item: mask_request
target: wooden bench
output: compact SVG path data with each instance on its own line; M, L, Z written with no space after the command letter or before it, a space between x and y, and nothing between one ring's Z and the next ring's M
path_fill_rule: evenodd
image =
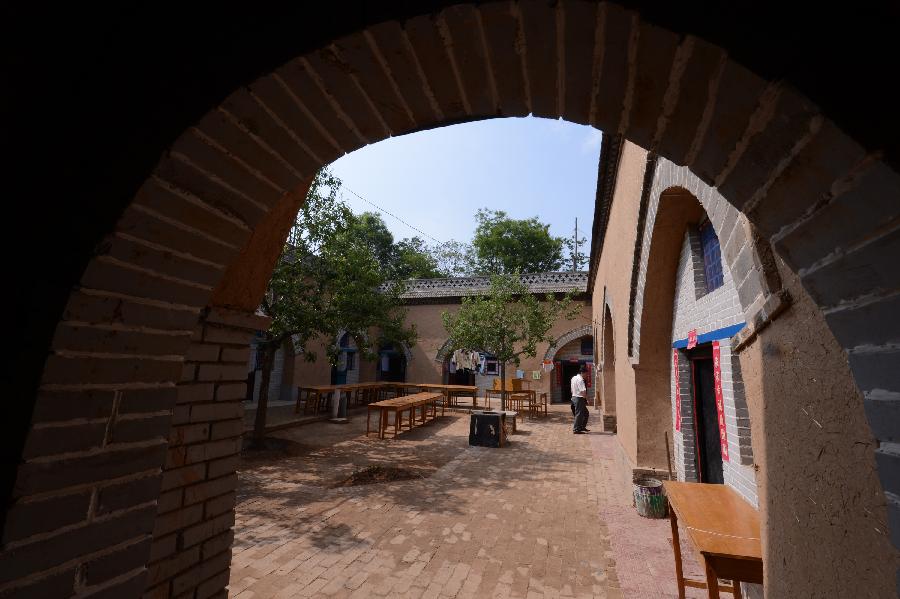
M431 421L437 417L437 402L443 400L443 395L438 393L416 393L375 402L368 405L366 435L369 435L371 428L371 416L373 412L378 412L378 430L379 438L384 438L388 425L390 412L394 414L394 438L405 428L412 429L416 420L415 414L417 409L421 409L421 417L420 424L424 424L429 421L427 415L429 406L431 410ZM405 411L409 411L408 424L404 426L403 421Z

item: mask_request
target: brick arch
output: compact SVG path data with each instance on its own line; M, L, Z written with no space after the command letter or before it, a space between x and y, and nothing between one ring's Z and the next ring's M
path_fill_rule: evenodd
M567 332L560 336L549 346L544 355L544 360L552 360L557 352L568 343L579 338L593 335L593 326L590 324L578 327Z
M652 155L648 158L645 175L645 189L639 210L639 235L632 266L632 281L628 328L628 342L629 356L633 365L640 364L640 334L649 259L656 219L662 199L684 193L690 195L699 203L720 239L723 267L728 269L738 289L739 299L748 325L737 340L738 347L743 346L770 322L772 318L786 308L790 301L789 295L784 290L768 244L762 241L747 217L726 200L715 188L711 188L685 167L679 167L667 159Z
M705 41L655 26L615 3L490 3L449 7L438 12L373 25L299 57L233 93L176 139L143 183L82 274L57 325L40 380L6 529L17 546L2 551L13 577L0 582L0 588L40 594L52 585L57 594L103 591L125 595L199 588L210 595L227 584L229 519L241 382L239 376L251 331L264 325L253 313L268 271L249 281L235 277L257 251L266 265L281 242L277 215L291 214L317 168L363 145L406 132L487 117L534 115L588 124L654 150L717 188L727 203L744 214L800 277L847 353L875 433L892 522L900 520L895 449L900 388L895 367L900 328L897 318L898 174L842 132L787 83L763 80ZM108 580L71 574L92 560L121 557L121 570ZM866 325L874 319L884 321L877 331ZM186 559L203 546L202 559ZM106 539L97 547L81 539ZM152 541L155 559L147 573Z

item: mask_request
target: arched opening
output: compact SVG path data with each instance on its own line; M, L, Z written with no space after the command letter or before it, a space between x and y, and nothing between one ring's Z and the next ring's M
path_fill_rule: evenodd
M602 391L601 402L601 417L604 431L616 432L616 364L615 337L611 311L609 305L605 305L602 332L602 352L601 363L602 367L600 387Z
M571 379L580 372L582 367L586 365L590 368L589 373L593 375L595 359L593 350L594 342L593 335L587 334L572 339L557 348L552 358L554 365L554 370L551 374L550 398L552 403L570 404L571 398ZM589 374L586 378L587 398L594 398L594 382Z
M390 343L384 343L379 345L378 358L376 364L376 381L406 382L407 360L408 350L404 351L405 348L398 344Z
M227 513L195 516L197 509L182 502L184 490L230 476L225 455L202 461L203 470L179 460L179 448L234 440L235 409L244 393L249 336L264 324L253 316L259 293L253 272L265 274L283 235L278 225L302 200L310 175L337 155L389 135L485 116L535 114L590 124L651 147L712 183L774 242L845 350L880 446L878 453L895 539L900 505L896 486L897 338L897 243L896 172L843 133L798 92L754 75L702 40L664 30L615 4L491 4L453 7L435 15L395 14L379 26L360 19L357 32L341 40L327 32L321 46L276 57L289 63L236 92L200 120L195 113L170 125L185 130L154 167L161 148L146 148L129 180L109 193L98 225L107 242L81 252L44 315L63 313L60 321L39 326L42 337L29 352L27 392L10 482L18 477L7 521L39 506L59 516L53 523L17 531L15 545L3 547L14 564L8 588L32 590L105 553L72 546L37 563L26 559L75 529L89 537L99 510L110 508L106 521L132 523L109 545L140 554L139 565L148 564L158 498L172 528L160 527L151 587L167 586L175 579L157 574L187 538L199 547L195 527L206 524L222 547L196 576L197 584L216 582L227 569ZM663 423L650 422L641 459L656 465L662 461L653 443ZM123 485L134 485L124 503L68 501L86 488L91 496L109 499ZM146 571L135 566L115 582L143 592ZM656 362L663 348L641 347L641 370ZM264 68L243 66L242 76L270 71L273 58L267 54ZM205 438L186 437L190 426L208 424ZM668 395L650 375L644 392ZM207 107L225 91L198 93ZM143 480L162 481L165 500L155 491ZM130 433L112 434L117 426L130 419ZM647 304L650 327L661 308ZM85 425L107 433L85 436ZM853 227L834 226L851 216ZM869 334L873 318L884 324ZM159 426L160 412L173 417Z
M356 344L352 337L347 333L343 333L338 342L339 353L336 365L332 366L331 379L331 384L353 384L359 382L360 378L360 370L359 366L360 358Z
M643 311L640 317L640 358L635 367L637 468L663 472L667 469L665 435L670 428L672 408L670 388L672 322L676 279L683 240L687 226L699 223L704 212L697 200L684 190L674 189L662 193L652 232L646 271L646 289L653 291L644 295Z

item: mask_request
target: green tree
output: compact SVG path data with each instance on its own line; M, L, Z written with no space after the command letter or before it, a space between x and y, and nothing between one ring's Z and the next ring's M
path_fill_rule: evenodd
M460 308L456 313L442 312L442 320L454 350L463 348L492 354L499 361L502 393L501 408L505 410L506 380L506 367L510 362L518 367L522 356L535 357L538 343L554 341L548 334L554 323L561 314L570 321L576 317L578 309L569 295L559 301L551 294L547 294L542 301L530 292L517 273L509 275L493 275L488 293L479 296L464 298Z
M371 212L365 212L354 217L349 227L362 243L368 246L384 271L389 271L393 268L395 257L394 237L380 216Z
M541 223L536 217L525 219L511 219L506 212L481 209L475 214L478 223L472 244L476 261L476 271L481 274L490 274L533 273L559 270L563 264L563 239L549 234L549 225Z
M396 243L394 247L393 268L393 275L396 280L435 278L443 276L437 260L428 246L418 237L412 237Z
M264 439L269 384L276 351L289 343L303 353L305 360L314 361L319 357L307 349L312 339L323 338L327 340L326 351L328 362L335 366L338 357L337 336L342 331L349 333L364 356L373 357L371 330L379 330L381 338L389 342L403 342L413 346L416 339L415 327L405 327L405 312L400 303L401 285L389 283L390 271L380 246L384 235L361 235L361 231L378 232L377 222L373 227L373 215L354 216L350 210L338 197L341 181L324 168L318 173L296 218L282 253L274 269L261 305L262 311L272 320L258 344L261 369L260 391L254 429L254 442L258 444Z
M473 274L477 260L472 245L450 240L431 248L431 253L437 265L437 269L440 277L459 277Z

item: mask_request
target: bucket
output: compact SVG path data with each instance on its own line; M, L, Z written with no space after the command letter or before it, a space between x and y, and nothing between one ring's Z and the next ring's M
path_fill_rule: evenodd
M633 492L634 498L634 503L639 515L643 517L658 519L667 517L667 500L663 488L662 482L658 479L646 477L647 478L638 478L633 480L634 488Z

